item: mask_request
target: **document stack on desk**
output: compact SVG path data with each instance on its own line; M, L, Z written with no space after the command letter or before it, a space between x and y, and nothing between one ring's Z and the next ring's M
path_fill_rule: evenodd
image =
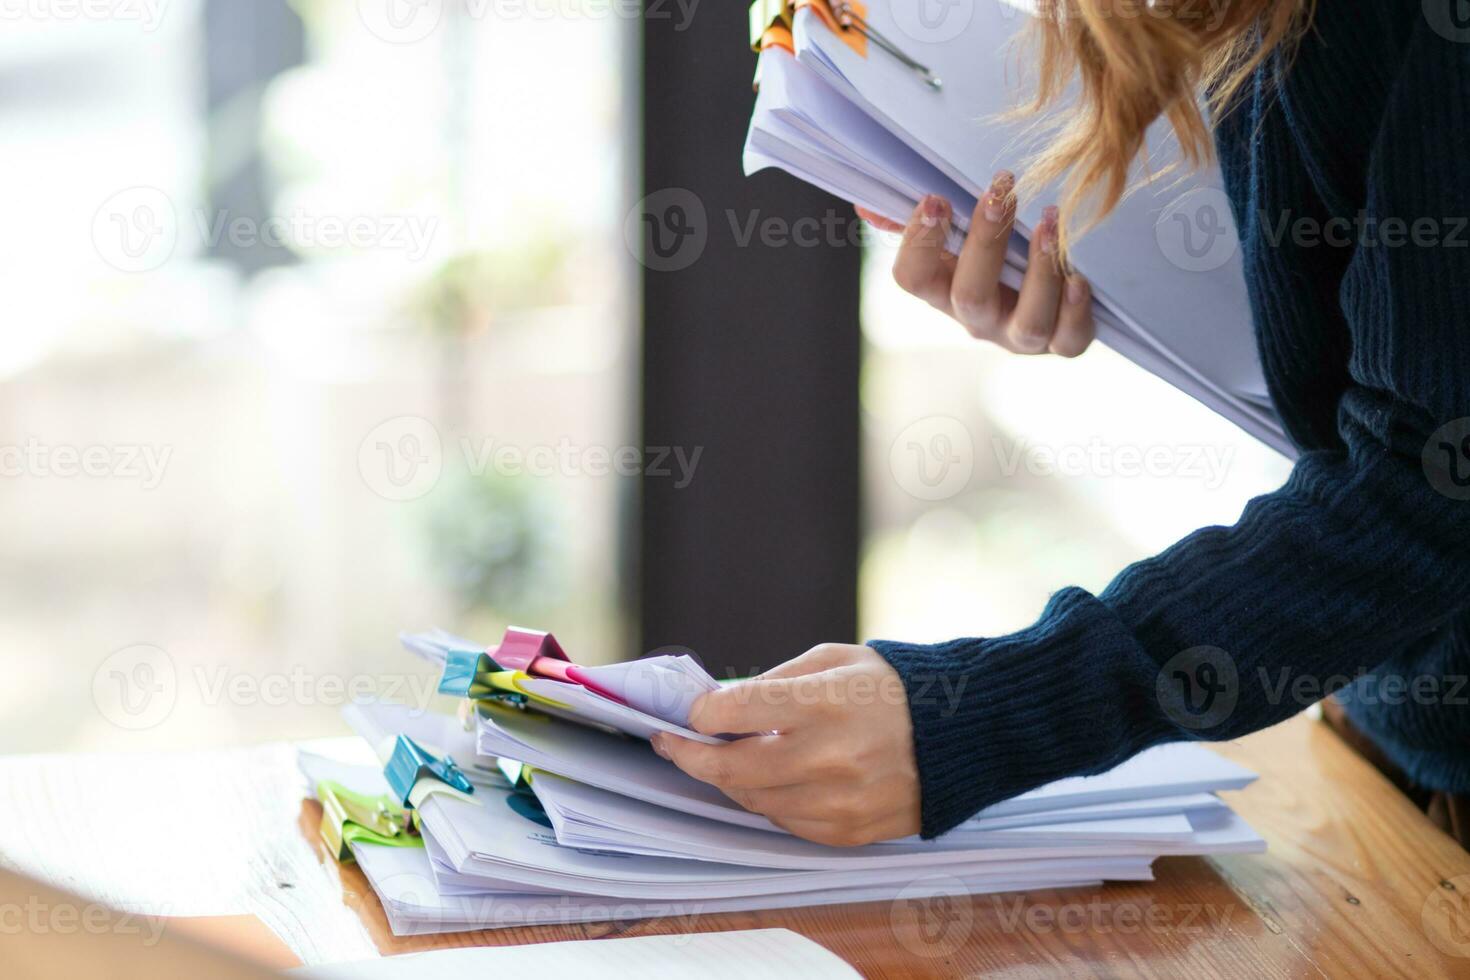
M1025 122L1001 119L1021 97L1014 41L1026 30L1031 15L1018 8L1025 0L980 0L947 6L931 24L905 0L756 0L751 9L751 42L759 52L756 100L744 155L747 174L773 166L902 225L925 195L939 195L954 205L951 251L958 252L977 201L1001 168L1021 173L1035 141ZM1178 143L1162 121L1150 131L1151 158L1134 176L1169 174L1144 184L1098 227L1076 242L1069 258L1092 285L1098 339L1289 457L1296 454L1270 401L1258 361L1235 227L1218 168L1191 175L1180 169ZM1002 280L1017 288L1027 265L1029 236L1056 189L1021 202Z
M1063 780L993 806L939 840L900 839L852 849L818 845L787 834L655 755L645 739L659 729L710 742L684 727L692 701L717 684L692 658L662 657L590 669L573 664L550 635L512 628L500 645L486 649L442 633L404 637L409 649L444 666L441 690L465 697L458 717L384 703L351 705L345 713L350 725L377 753L383 768L348 766L304 752L299 763L323 809L322 836L333 854L361 865L397 934L633 918L1092 885L1108 880L1148 880L1157 855L1259 852L1265 843L1215 794L1250 784L1255 775L1198 745L1158 746L1100 776Z

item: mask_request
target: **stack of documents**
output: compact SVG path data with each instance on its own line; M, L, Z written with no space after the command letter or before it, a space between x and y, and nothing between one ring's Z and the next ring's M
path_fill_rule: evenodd
M384 703L355 704L344 712L351 727L374 749L383 767L351 766L303 752L299 763L323 809L322 837L340 858L356 860L379 896L395 934L405 934L700 913L1095 885L1105 880L1149 880L1156 856L1259 852L1265 843L1215 794L1245 787L1255 775L1195 744L1153 748L1105 774L1056 782L989 808L939 840L908 838L848 849L820 845L791 836L655 755L646 739L655 730L713 741L684 727L690 706L701 692L718 685L691 657L660 657L594 669L573 665L550 635L512 628L501 645L487 649L442 633L406 636L405 646L444 667L440 691L466 696L458 716Z
M757 0L752 9L752 42L760 50L757 97L744 154L747 174L773 166L902 225L925 195L940 195L954 206L954 227L950 250L958 252L975 205L999 169L1021 173L1036 141L1025 122L1002 119L1024 93L1017 78L1017 42L1031 16L1005 0L975 0L940 11L934 26L908 10L908 0L873 0L859 17L859 5L826 0ZM1075 243L1070 261L1092 284L1098 339L1288 456L1296 455L1270 401L1257 356L1236 231L1218 168L1190 175L1180 166L1177 142L1162 121L1149 132L1150 155L1134 172L1138 188L1106 221ZM1056 196L1055 188L1021 202L1002 281L1018 288L1027 263L1029 234Z

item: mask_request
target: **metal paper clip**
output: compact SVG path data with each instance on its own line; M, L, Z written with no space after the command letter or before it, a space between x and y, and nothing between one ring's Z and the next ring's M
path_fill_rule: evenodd
M855 30L914 72L927 86L936 91L942 89L942 80L933 73L929 68L905 54L899 47L871 26L849 0L832 0L831 7L840 25L845 29Z

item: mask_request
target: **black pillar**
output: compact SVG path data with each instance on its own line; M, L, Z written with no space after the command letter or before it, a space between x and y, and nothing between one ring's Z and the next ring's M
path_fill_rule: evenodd
M859 533L859 248L852 239L850 207L781 173L742 176L741 152L751 108L755 57L747 47L747 17L744 3L700 3L686 20L676 4L650 4L643 28L643 203L629 218L628 239L643 251L642 427L645 445L701 452L687 487L674 476L646 475L642 485L639 541L641 650L678 644L692 648L719 677L772 666L821 641L854 641Z

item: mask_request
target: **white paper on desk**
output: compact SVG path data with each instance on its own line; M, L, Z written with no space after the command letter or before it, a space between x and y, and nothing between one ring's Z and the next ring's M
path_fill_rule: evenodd
M464 931L473 929L655 918L667 921L705 914L890 900L900 895L909 898L954 894L957 886L974 895L1039 888L1097 887L1101 880L1074 877L1085 869L1077 868L1070 879L1060 870L1008 881L990 877L974 880L946 874L919 875L902 885L877 886L694 901L632 901L571 894L518 894L512 884L496 883L499 887L479 894L446 896L437 889L426 850L367 844L354 845L354 855L382 903L394 934L401 936ZM1153 880L1146 863L1135 862L1131 873L1109 873L1109 877Z
M302 750L297 753L297 768L305 778L310 798L316 799L315 787L321 780L330 780L338 783L351 791L368 795L378 795L391 792L381 770L368 766L347 763L314 753Z
M1256 780L1257 774L1196 743L1180 742L1152 747L1102 774L1064 778L987 808L979 815L983 817L1045 812L1081 804L1100 804L1155 796L1240 790Z
M777 976L801 977L805 980L860 980L860 975L839 957L813 941L783 928L746 931L615 938L514 946L461 948L415 953L353 963L298 969L292 973L318 980L443 980L450 977L586 977L636 977L642 980L745 980L754 967Z
M942 870L954 883L978 887L1020 886L1025 887L1044 887L1093 879L1145 882L1152 879L1152 854L1130 854L1080 858L1037 858L1033 860L995 861L978 868L948 864ZM567 894L586 900L597 898L532 882L508 865L491 868L484 864L472 865L476 870L460 871L429 826L422 839L439 895L454 896L550 895L559 898ZM889 887L942 872L933 868L919 867L911 869L911 876L901 876L887 883L861 884L852 887ZM803 896L834 889L817 889L804 892L773 892L772 896L794 896L798 903ZM760 901L761 895L736 895L716 901ZM743 904L741 908L755 908L760 906ZM640 898L643 903L660 899ZM666 855L644 855L648 857L670 857ZM848 890L846 885L835 890Z
M1162 815L1200 813L1225 809L1225 802L1209 791L1171 796L1162 796L1065 807L1056 809L997 816L985 815L973 817L952 831L952 835L1008 829L1044 826L1057 822L1076 822Z
M425 834L433 837L456 872L503 884L526 885L560 892L641 901L741 898L899 884L913 879L916 869L905 867L868 867L834 870L781 870L691 859L584 850L560 845L554 835L507 804L505 792L476 786L477 805L446 796L429 797L418 810ZM966 852L944 866L944 873L956 877L1008 881L1041 869L1063 869L1070 877L1095 878L1085 870L1093 857L1134 857L1148 859L1160 852L1177 853L1156 845L1105 848L1080 845L989 853Z
M343 717L353 731L375 749L387 740L405 734L435 755L450 757L472 781L500 778L493 759L479 757L476 748L477 738L475 732L466 729L459 718L395 703L362 701L348 705L342 711Z
M671 900L731 898L893 884L913 878L916 869L906 866L845 868L838 870L779 870L695 859L589 851L562 846L553 835L506 804L504 791L476 787L477 805L444 795L429 797L418 810L424 829L441 845L452 867L462 874L571 893L641 900ZM1115 857L1151 858L1163 854L1237 853L1261 850L1264 843L1241 821L1226 809L1217 823L1205 826L1188 816L1194 831L1188 840L1055 845L967 851L952 855L943 872L958 877L1010 879L1043 867L1065 867L1085 878L1096 877L1083 871L1093 859Z
M579 726L561 724L534 714L509 711L483 710L478 713L478 750L481 755L503 757L625 795L643 798L668 808L762 828L775 829L765 818L742 809L713 786L690 777L669 762L658 757L647 743Z
M690 777L657 756L645 744L588 729L559 724L527 714L500 711L480 713L478 749L483 756L501 756L593 786L675 810L756 829L783 833L764 817L744 810L714 787ZM1182 743L1151 748L1101 776L1067 778L987 808L959 829L983 830L1060 820L1039 815L1081 806L1091 807L1090 816L1141 815L1211 807L1211 802L1199 795L1245 787L1256 775L1196 743ZM1180 806L1152 807L1146 801L1192 794L1194 799Z
M1067 859L1018 860L988 865L984 871L967 873L959 877L950 876L950 869L915 868L911 878L900 879L899 883L941 873L949 875L953 882L982 889L1009 887L1037 888L1065 885L1086 879L1152 881L1151 856L1144 855L1090 857L1085 860ZM511 871L507 877L494 877L487 873L469 874L458 872L432 832L424 833L425 852L428 857L434 888L444 897L479 897L499 900L509 896L524 898L534 895L548 896L558 901L569 893L528 883ZM848 889L840 888L717 899L721 903L755 903L735 905L729 908L776 907L759 903L776 895L782 905L808 904L804 896L845 893ZM886 894L872 889L893 888L894 884L860 886L867 897ZM593 902L598 896L575 895L578 902Z
M752 829L683 814L549 774L537 773L531 785L552 821L559 843L570 846L650 856L667 856L777 869L834 870L856 868L921 868L1012 856L1045 857L1048 849L1120 843L1138 845L1129 853L1189 841L1195 831L1185 813L1077 822L950 835L930 842L916 839L857 847L831 847L788 835Z
M532 782L563 845L653 857L677 857L775 869L835 870L870 868L986 867L988 863L1060 859L1089 860L1106 857L1124 857L1255 849L1260 840L1252 834L1233 841L1219 835L1229 822L1229 809L1166 815L1064 823L946 837L926 842L911 838L903 842L847 848L829 847L784 834L774 834L683 815L558 778L540 775Z
M945 80L941 91L928 90L898 60L878 53L860 57L808 10L797 11L794 23L796 58L776 47L761 53L760 88L747 147L747 172L772 165L902 223L923 194L938 193L955 203L954 247L975 203L997 169L1020 170L1033 147L1023 123L998 120L1020 96L1012 41L1027 25L1028 15L998 0L974 0L963 32L943 43L925 43L898 29L889 4L872 4L867 16L873 29L904 40L905 50ZM1075 243L1071 260L1093 286L1098 339L1289 456L1296 455L1269 400L1258 359L1234 226L1217 167L1195 175L1177 173L1138 188L1103 224ZM1017 287L1027 261L1024 241L1040 220L1042 205L1058 196L1053 189L1022 203L1002 280ZM1151 159L1134 173L1161 172L1178 158L1177 142L1162 121L1150 130ZM1179 221L1212 219L1212 229L1184 229L1184 234L1209 231L1210 254L1195 257L1193 237L1179 244Z
M542 828L504 805L509 788L488 781L475 784L485 813L472 813L478 808L464 803L458 811L511 832L500 837L503 861L478 874L456 871L438 836L448 827L442 815L425 813L425 849L355 845L354 852L385 903L396 901L411 918L413 908L424 910L424 917L459 922L468 910L476 923L506 926L543 922L587 921L629 915L676 915L657 902L699 901L690 912L751 909L889 898L934 874L978 892L1063 887L1099 880L1151 880L1149 853L989 862L984 868L951 861L942 869L909 868L877 876L823 876L820 882L801 874L768 874L764 869L729 868L738 877L771 883L769 888L713 888L716 894L708 896L701 862L660 859L637 866L637 860L561 848L568 861L556 863L561 872L552 883L527 865L550 843ZM301 752L299 766L311 782L327 777L364 794L387 791L382 775L371 767L353 766ZM690 872L676 876L688 894L661 897L623 897L615 877L620 873L647 879L647 868L661 866ZM584 882L597 875L595 887L612 894L583 894L565 887L566 881ZM471 899L478 898L488 906L479 910ZM781 881L794 883L789 891L778 886ZM629 891L644 890L635 883Z

